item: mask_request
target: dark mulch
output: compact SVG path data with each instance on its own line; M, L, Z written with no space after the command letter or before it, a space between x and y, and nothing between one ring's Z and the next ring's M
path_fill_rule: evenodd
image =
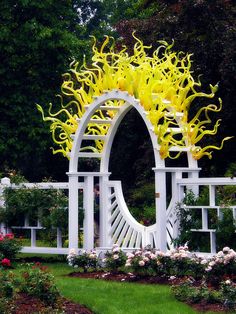
M102 272L89 272L87 273L73 272L68 275L72 277L88 278L106 280L112 281L127 282L134 282L148 284L169 284L170 282L167 277L153 276L138 276L131 273L127 273L119 272L115 273L105 272L100 271Z
M94 313L84 306L79 304L77 304L67 299L63 298L61 298L55 308L48 306L46 306L44 302L43 302L37 298L28 295L24 293L20 293L16 295L16 296L12 301L10 305L11 309L10 313L13 314L25 314L40 313L51 314L56 313L60 313L60 311L67 314L91 314Z
M200 302L196 304L191 303L188 304L197 311L201 312L205 312L209 311L214 312L221 312L226 313L226 311L225 307L221 304L212 304L204 302ZM234 313L232 312L231 312L232 314Z

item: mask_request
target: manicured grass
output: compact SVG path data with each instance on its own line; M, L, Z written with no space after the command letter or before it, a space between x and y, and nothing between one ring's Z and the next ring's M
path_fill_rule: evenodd
M75 301L86 305L96 313L101 314L120 314L124 313L131 314L150 314L155 313L166 314L170 313L172 314L197 313L186 305L175 300L174 296L171 294L169 286L159 285L149 285L130 283L121 283L90 279L70 278L62 276L72 271L72 268L64 265L52 264L48 266L54 274L56 278L57 285L63 295L68 298Z

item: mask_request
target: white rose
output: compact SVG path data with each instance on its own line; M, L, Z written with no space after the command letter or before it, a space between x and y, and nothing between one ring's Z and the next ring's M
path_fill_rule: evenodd
M115 252L119 252L121 249L119 247L115 247L115 249L114 247L112 251L115 253Z
M231 249L228 247L224 247L223 250L224 253L226 253Z
M128 258L133 258L134 256L134 254L130 253L128 253L126 254Z
M145 265L145 261L141 260L140 262L139 260L139 266L144 266Z

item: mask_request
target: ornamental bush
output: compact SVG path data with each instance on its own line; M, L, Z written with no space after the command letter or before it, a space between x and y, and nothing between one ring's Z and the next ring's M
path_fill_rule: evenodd
M163 272L163 268L161 264L160 266L157 261L158 261L157 256L158 253L153 250L149 249L145 250L137 250L132 253L127 253L128 258L126 262L125 266L130 268L134 273L140 276L150 275L154 275L159 274L160 276Z
M106 268L113 272L115 272L119 271L125 266L127 258L126 254L124 253L118 245L114 244L111 251L107 251L105 254L105 258L103 260L104 263Z
M78 255L76 254L75 250L71 249L67 257L68 263L69 265L75 267L73 268L78 268L79 271L87 272L88 271L96 270L98 267L98 257L95 251L85 252L87 251L80 251Z
M6 258L12 260L16 257L16 255L21 249L22 248L20 240L14 238L14 234L11 233L4 235L1 233L0 234L0 258Z
M38 298L48 305L55 305L59 297L59 292L54 282L54 276L48 272L46 267L41 265L39 262L34 265L29 265L27 270L22 273L21 291Z
M177 285L172 286L172 291L177 299L183 302L194 303L198 303L202 302L214 304L217 303L222 304L226 310L232 310L236 309L236 284L229 280L225 280L220 282L219 288L212 289L214 288L207 286L205 280L197 284L199 285L194 285L194 281L188 279L184 282L180 282L182 283Z
M9 305L11 300L14 295L15 287L17 283L17 282L14 275L11 271L7 271L3 270L4 271L0 271L0 280L1 284L0 295L0 313L9 313Z
M228 247L224 247L222 251L220 251L215 255L209 259L208 260L204 259L203 259L201 263L205 265L206 280L215 283L217 283L227 276L235 276L236 274L236 252Z

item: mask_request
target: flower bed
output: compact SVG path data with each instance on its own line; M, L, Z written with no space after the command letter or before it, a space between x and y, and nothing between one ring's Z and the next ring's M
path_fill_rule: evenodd
M52 274L48 272L47 267L41 265L41 263L27 264L25 268L21 274L21 278L17 278L13 272L5 267L0 268L0 280L1 284L0 297L0 313L24 314L31 313L69 313L88 314L92 314L92 312L84 306L72 302L62 297L61 296L54 282L54 278Z
M76 271L84 274L83 268L86 268L86 277L96 278L100 279L138 282L153 283L168 283L172 285L172 290L176 298L181 301L191 304L196 304L213 305L214 308L221 309L236 309L236 252L230 248L226 247L215 255L207 258L199 257L189 252L187 246L183 246L165 253L148 247L146 249L133 251L126 254L115 244L111 251L105 253L105 257L98 257L95 251L91 252L81 251L78 256L73 249L68 256L69 265L79 268ZM91 254L96 262L96 266L90 267L90 262ZM81 259L86 266L81 267L77 261ZM86 262L86 256L89 256L87 265ZM77 276L74 272L72 275Z

